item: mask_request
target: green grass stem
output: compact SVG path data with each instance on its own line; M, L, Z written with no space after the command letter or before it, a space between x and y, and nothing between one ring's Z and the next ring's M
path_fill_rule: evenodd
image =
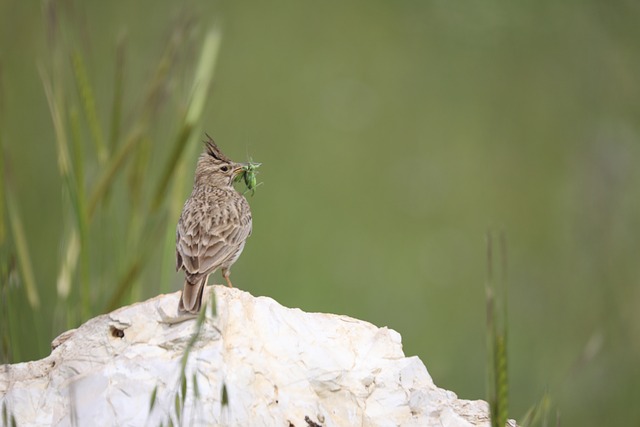
M99 203L107 193L109 188L117 176L117 172L122 168L130 153L142 139L143 135L143 131L141 127L136 127L128 136L124 145L120 146L116 153L110 160L95 186L88 203L88 218L92 218L97 208Z
M0 61L0 248L4 244L6 236L5 214L4 203L5 205L4 184L5 177L4 170L4 131L5 127L4 112L4 84L3 65Z
M487 365L487 398L490 408L492 427L505 427L508 417L508 396L507 319L507 283L506 274L507 270L506 247L506 241L504 233L499 234L499 246L501 258L497 261L502 270L497 279L494 273L494 266L496 262L494 258L494 248L492 231L488 231L487 236L487 280L485 284L486 298L486 320L488 360ZM496 310L496 305L500 306L500 311Z
M125 58L126 48L126 37L123 32L118 39L116 50L116 57L114 67L114 93L111 112L110 141L110 152L114 152L116 150L118 141L120 136L121 129L122 107L123 103L124 81Z
M43 68L39 66L39 70L41 79L52 118L54 128L58 158L58 168L61 176L66 177L70 172L70 167L71 167L67 136L61 109L54 93L54 89L50 80L47 76Z
M191 98L183 124L175 141L172 150L160 179L160 184L158 185L152 205L154 210L158 208L165 197L167 188L176 168L183 155L187 141L189 141L196 123L200 120L209 91L210 84L213 78L220 47L221 39L221 35L220 31L216 29L212 29L207 35L202 48L198 66L195 73L194 82L191 89Z
M87 120L89 129L94 143L100 164L105 164L108 157L107 149L104 140L103 134L97 112L94 94L90 84L85 65L81 55L78 51L74 51L71 57L76 86L82 103Z
M66 299L71 291L72 285L80 250L80 238L75 227L69 233L64 246L64 254L57 280L57 292L59 297Z
M551 406L551 400L549 394L545 393L538 402L529 409L521 419L519 425L522 427L532 427L537 425L548 426L548 418Z
M166 195L166 190L182 155L186 144L192 132L192 128L185 122L174 144L170 155L155 194L154 200L152 204L152 209L157 210L160 206Z
M140 211L142 203L145 195L143 193L146 174L145 174L148 170L151 154L152 143L150 138L146 135L145 135L134 153L134 158L131 164L128 180L131 204L132 204L132 210L136 212Z
M220 30L217 28L213 28L208 32L204 42L199 62L196 71L191 93L192 99L186 114L185 123L192 128L200 119L207 99L209 95L209 88L213 78L221 43L222 37Z
M71 134L74 172L76 189L75 209L79 239L80 271L81 315L83 319L89 318L90 313L89 264L88 245L88 219L86 201L86 192L84 184L84 153L80 128L79 115L76 108L71 108L69 115Z
M107 313L117 308L124 297L125 293L130 290L133 282L138 278L155 247L159 238L163 236L162 230L166 229L167 218L167 214L162 214L146 224L143 230L139 241L144 242L133 252L136 254L133 258L121 279L117 283L116 287L104 309Z
M40 299L37 288L27 241L19 211L17 206L17 202L10 188L6 188L7 207L9 220L12 231L22 278L29 304L32 310L37 311L40 306Z

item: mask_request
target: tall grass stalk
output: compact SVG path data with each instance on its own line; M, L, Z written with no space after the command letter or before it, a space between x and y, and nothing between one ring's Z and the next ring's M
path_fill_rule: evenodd
M45 94L48 104L54 128L58 159L58 168L61 175L66 179L70 172L70 157L67 136L59 100L54 91L52 80L48 77L46 72L42 66L39 66L39 71Z
M0 322L3 326L0 330L0 363L8 363L11 359L12 352L11 339L11 331L12 327L11 323L9 295L10 279L13 268L13 257L8 248L6 219L5 212L5 199L6 195L5 188L6 179L5 175L4 118L4 79L2 62L0 62ZM3 403L2 411L3 419L3 425L9 425L7 409L5 403Z
M0 61L0 321L3 326L0 330L0 363L8 363L11 359L12 352L11 339L11 331L12 327L11 323L9 295L10 279L13 272L13 256L10 252L9 249L5 211L6 201L6 194L5 187L6 183L5 160L4 131L5 127L4 108L4 101L5 97L4 88L4 82L3 65ZM4 402L3 404L3 417L4 425L8 425L8 416Z
M96 211L99 204L108 193L110 187L116 179L117 175L123 167L130 154L142 139L144 132L142 127L137 127L129 134L124 144L120 146L116 153L111 158L99 178L97 183L94 188L89 199L88 208L88 217L91 220Z
M2 425L4 426L13 427L17 427L17 422L14 415L10 413L8 407L7 409L6 401L3 401L2 406Z
M77 50L71 55L76 86L80 96L91 134L96 150L99 163L104 164L108 157L107 149L104 140L102 129L98 117L94 94L87 74L85 65L81 54Z
M5 205L4 186L5 179L4 164L5 160L4 155L4 131L5 127L4 112L4 82L3 65L0 61L0 248L4 247L6 235L5 216L4 203ZM4 260L0 258L0 261L4 267Z
M109 152L114 152L117 146L121 130L121 125L123 98L124 87L126 38L124 33L119 36L116 49L116 58L114 66L114 88L113 101L111 111L110 142Z
M141 242L134 250L135 255L131 260L123 276L118 281L112 294L108 302L104 308L104 311L111 311L117 308L122 301L126 291L131 289L131 284L138 278L159 240L164 235L163 232L167 226L167 216L164 212L162 215L147 223L143 230Z
M500 232L498 238L499 259L494 259L494 239L493 234L490 230L487 234L487 278L485 286L486 296L486 306L487 310L486 317L488 364L487 373L487 398L490 408L492 427L505 427L508 417L508 400L507 329L508 290L507 275L507 257L506 238L504 232ZM496 263L498 268L496 273Z
M213 76L221 42L221 34L219 30L213 29L207 35L202 48L198 66L195 73L194 80L191 90L191 100L185 117L180 130L174 144L173 149L160 180L160 184L157 187L153 204L154 209L157 209L165 195L168 185L183 154L186 144L190 139L193 130L196 124L201 118Z
M22 281L31 310L35 312L39 310L40 306L40 299L37 287L28 245L21 218L13 192L10 187L5 188L6 195L8 215L14 242L16 249L18 262L20 269Z
M71 133L73 160L73 164L76 178L75 182L77 196L75 202L75 209L77 224L78 244L79 253L80 261L80 298L81 302L82 318L87 318L89 315L90 299L88 239L88 232L89 222L87 210L86 193L84 182L85 172L84 161L84 154L79 117L77 108L71 108L69 114Z
M539 402L532 406L525 414L521 419L520 424L521 427L532 427L536 425L539 425L543 427L549 427L548 418L551 407L551 400L547 392L542 397Z
M86 229L86 216L84 204L83 167L83 157L78 153L79 149L75 149L74 163L71 159L70 147L66 123L65 108L60 104L64 103L62 94L64 88L54 85L60 85L60 79L50 79L44 69L40 66L40 75L47 100L55 132L55 136L58 158L58 169L65 185L65 189L70 199L75 216L75 221L69 221L71 227L63 241L63 254L57 280L57 293L60 298L67 299L71 290L79 255L83 248L81 247L83 235ZM78 132L77 114L71 109L70 117L72 133ZM75 305L78 309L83 310L86 318L89 312L87 305ZM88 300L88 296L85 296L85 304ZM81 138L75 134L76 139Z

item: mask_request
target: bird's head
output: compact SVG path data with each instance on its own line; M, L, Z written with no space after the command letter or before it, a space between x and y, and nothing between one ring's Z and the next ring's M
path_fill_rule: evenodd
M208 134L205 142L205 149L198 159L195 176L195 181L196 185L208 185L220 187L228 186L232 186L235 178L242 172L245 165L241 163L234 162L222 153L211 137Z

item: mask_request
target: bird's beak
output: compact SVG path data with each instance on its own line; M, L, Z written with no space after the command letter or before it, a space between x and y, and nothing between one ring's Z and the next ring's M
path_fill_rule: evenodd
M237 163L235 163L232 171L233 175L234 178L242 173L245 169L246 164Z

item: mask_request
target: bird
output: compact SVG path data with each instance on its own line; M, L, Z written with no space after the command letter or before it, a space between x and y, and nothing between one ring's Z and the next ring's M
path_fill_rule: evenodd
M204 150L197 162L192 193L184 204L176 229L176 271L185 270L185 279L179 305L179 311L196 314L200 311L204 288L210 275L220 268L228 287L233 287L230 277L230 268L239 258L252 231L252 217L249 204L243 195L234 189L233 182L244 173L247 164L233 162L230 158L223 154L211 137L207 135Z

